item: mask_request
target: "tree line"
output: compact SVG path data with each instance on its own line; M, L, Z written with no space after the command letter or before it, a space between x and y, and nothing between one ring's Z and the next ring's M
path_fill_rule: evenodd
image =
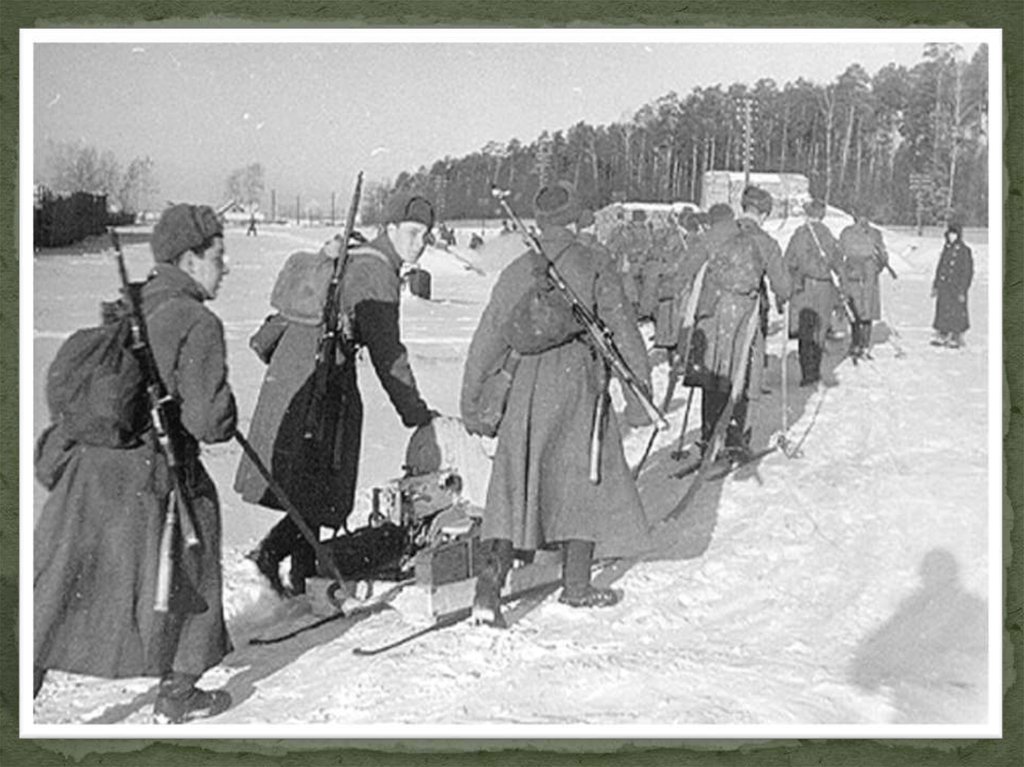
M566 129L540 135L534 142L488 142L481 150L459 158L446 157L417 170L400 173L393 183L368 191L363 210L364 221L373 222L387 187L431 194L443 219L482 218L498 215L490 190L492 185L511 190L514 203L525 211L540 184L554 178L572 181L588 204L598 209L615 200L662 202L700 199L703 173L716 170L802 173L808 177L812 195L845 210L861 209L880 224L913 224L920 204L926 223L955 219L966 225L988 225L988 49L982 44L968 61L960 45L927 44L920 62L910 68L890 63L872 76L859 64L852 64L832 81L823 85L801 78L780 86L768 77L753 83L696 87L683 98L673 91L640 108L628 122L594 126L582 121ZM744 129L749 108L752 128L748 140Z
M123 214L135 214L148 208L159 190L159 184L156 177L154 163L148 156L133 158L124 169L114 153L108 150L100 151L94 146L68 142L50 142L47 148L47 158L40 195L71 195L77 193L105 196L114 209Z

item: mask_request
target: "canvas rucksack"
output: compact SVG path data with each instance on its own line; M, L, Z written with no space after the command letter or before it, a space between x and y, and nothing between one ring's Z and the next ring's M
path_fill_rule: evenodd
M101 325L78 330L63 342L49 368L46 383L46 395L52 421L62 425L68 438L78 443L115 448L125 448L137 446L149 425L148 403L144 370L133 348L132 320L126 305L121 301L103 303Z

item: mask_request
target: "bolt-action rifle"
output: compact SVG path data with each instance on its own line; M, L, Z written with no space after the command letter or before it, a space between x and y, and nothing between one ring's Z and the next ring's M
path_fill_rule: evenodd
M813 227L812 222L808 221L807 226L818 250L825 264L829 274L830 279L839 296L848 320L852 323L856 323L860 321L859 314L853 301L843 288L839 279L839 275L828 260L828 256L823 247ZM785 331L788 333L788 326Z
M314 365L314 382L304 430L304 439L317 439L322 445L327 424L323 414L323 405L328 396L327 390L331 367L337 363L339 354L346 354L341 301L341 285L349 257L349 240L355 228L355 221L360 203L363 175L361 170L357 176L355 188L347 215L344 229L341 235L341 250L335 261L324 306L322 331L318 343Z
M111 228L109 232L114 249L121 282L123 299L127 307L132 339L132 351L141 366L147 393L151 423L158 451L165 457L171 482L160 542L154 611L168 612L174 564L173 553L177 531L179 526L186 546L191 548L199 544L192 515L191 499L181 451L181 431L179 405L169 393L161 379L149 341L141 304L139 286L129 282L119 237L115 229Z
M527 242L546 262L546 272L553 285L570 304L572 313L585 330L592 345L603 361L615 374L626 388L637 397L654 424L660 428L667 428L667 421L654 402L646 386L633 371L615 343L612 332L594 312L584 304L559 272L545 252L537 235L531 234L507 201L510 192L492 187L492 194Z

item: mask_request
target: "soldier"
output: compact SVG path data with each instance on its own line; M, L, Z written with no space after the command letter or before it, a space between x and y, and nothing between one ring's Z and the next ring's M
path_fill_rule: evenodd
M675 288L675 281L686 257L686 245L673 214L670 214L666 225L656 230L653 237L652 257L648 262L648 268L645 274L645 294L652 307L650 312L655 324L654 346L666 348L675 345L677 320L675 302L678 294Z
M850 355L856 359L873 359L870 354L872 322L881 318L881 307L879 283L879 272L888 265L888 256L881 232L872 226L862 211L854 214L854 222L842 230L838 241L844 262L845 284L853 304L857 320L851 324L851 340Z
M950 223L945 234L945 244L937 266L930 295L937 300L933 326L937 334L931 345L959 348L963 343L963 334L969 327L967 295L973 276L973 259L971 249L963 242L961 225Z
M310 413L316 399L315 356L322 332L323 302L341 243L337 237L318 254L298 253L289 258L275 288L272 303L276 309L249 343L268 367L252 419L249 440L310 527L342 528L353 507L359 459L363 411L356 375L356 352L365 346L378 377L405 426L413 429L429 422L433 415L419 393L400 334L400 267L418 262L435 219L432 204L424 197L399 192L388 201L380 231L370 243L352 248L340 286L340 304L343 314L343 353L331 361L321 410ZM284 516L249 555L276 593L283 596L304 591L304 579L316 573L315 552L290 517ZM248 502L279 511L285 508L249 459L243 455L236 475L235 490ZM291 556L291 591L285 589L279 574L280 563ZM303 263L313 264L308 270L299 271Z
M179 204L165 210L154 229L151 244L155 265L141 289L141 306L159 375L179 410L181 431L176 436L198 547L177 547L167 613L154 611L161 535L169 493L166 459L150 429L135 447L110 447L68 441L63 422L50 428L40 440L36 474L50 492L35 529L34 586L35 693L39 692L46 669L54 669L109 678L157 676L161 679L153 710L158 721L176 723L221 713L232 704L227 691L198 689L194 683L232 650L222 610L221 521L217 492L200 459L200 443L220 443L232 438L236 424L236 404L228 379L222 321L203 304L216 297L223 276L228 274L221 222L210 207Z
M702 453L708 449L715 426L727 407L734 377L745 376L743 391L735 403L731 420L727 426L724 459L741 463L749 454L750 433L746 425L749 398L761 393L762 360L765 341L763 331L756 333L750 349L740 348L742 329L751 311L758 312L761 279L767 275L780 312L791 292L779 245L760 227L771 211L771 196L760 188L751 186L744 190L741 201L743 216L733 223L717 205L711 209L712 225L707 237L708 267L697 311L697 318L690 350L685 384L702 387L702 420L700 448Z
M788 331L790 338L798 338L798 354L801 371L801 386L812 386L821 380L821 365L828 326L832 311L840 299L833 284L833 274L838 282L842 280L843 262L838 243L822 220L826 209L822 201L812 200L804 206L808 221L795 231L785 251L785 259L793 290Z
M483 519L482 536L488 563L479 576L473 610L477 622L503 626L499 603L500 590L511 565L513 549L530 551L560 544L564 552L562 602L575 607L608 607L620 600L618 592L590 584L590 570L596 546L601 555L648 547L645 519L639 496L624 458L617 420L607 406L605 365L593 352L562 296L547 291L546 260L531 251L517 258L500 274L471 343L464 372L460 404L464 424L469 432L498 436ZM646 383L650 376L646 352L609 252L570 231L582 213L574 188L564 182L540 188L534 203L543 249L575 293L607 323L629 364ZM498 403L488 401L494 370L511 382ZM646 414L630 394L625 417L633 426L648 422ZM599 483L590 481L593 439L599 439ZM503 409L499 425L484 419L484 413ZM538 301L546 304L535 313L530 309Z

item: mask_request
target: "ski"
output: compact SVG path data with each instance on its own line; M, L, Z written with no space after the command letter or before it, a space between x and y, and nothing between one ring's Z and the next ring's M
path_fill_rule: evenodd
M414 631L386 644L370 648L359 647L353 648L353 654L362 657L366 657L378 655L409 643L426 636L459 624L471 617L472 613L472 607L466 607L448 614L439 619L433 624ZM520 616L538 605L552 593L553 587L549 584L527 591L509 601L516 601L520 603L515 610Z
M746 465L756 462L778 449L778 445L772 445L750 453L741 460L732 461L727 464L713 464L709 472L705 477L706 481L715 481L723 478ZM681 479L696 473L700 468L700 461L696 461L678 470L670 475L673 479Z
M396 583L378 596L360 600L352 598L345 601L342 608L337 612L301 626L285 634L273 637L256 637L249 640L249 645L268 645L283 642L308 631L314 630L333 621L353 617L370 612L385 605L408 585L415 583L414 578Z
M472 608L464 608L445 616L434 623L421 629L417 630L389 643L373 648L367 648L359 647L353 648L353 654L361 657L365 657L378 655L406 644L427 635L450 627L462 622L471 616Z
M704 482L713 472L713 460L717 451L716 446L722 443L725 437L728 424L731 420L737 402L746 383L747 371L742 375L736 376L733 380L728 403L715 425L708 443L708 450L698 463L696 476L675 508L654 527L659 527L678 518L687 508ZM759 322L758 304L755 302L745 320L745 324L736 330L743 330L742 342L739 348L747 350L745 356L749 358Z

